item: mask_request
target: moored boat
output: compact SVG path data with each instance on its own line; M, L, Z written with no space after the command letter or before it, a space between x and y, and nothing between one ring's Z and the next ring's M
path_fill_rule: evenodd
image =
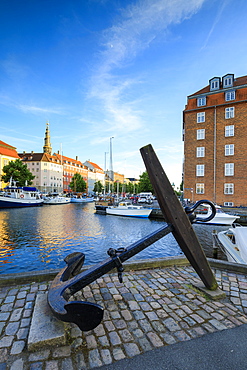
M217 234L218 239L220 242L224 252L229 262L233 262L238 263L247 264L247 227L238 225L234 225L234 226L225 231L222 231Z
M54 205L63 204L67 204L71 202L71 199L67 197L62 196L57 193L51 193L53 194L49 194L44 197L44 204Z
M206 222L198 221L195 220L195 223L211 224L218 225L231 225L240 217L236 215L232 215L224 212L220 206L216 205L215 206L216 210L216 214L214 218L211 220ZM195 213L200 219L209 217L212 212L211 208L208 204L203 204L200 211Z
M152 209L134 205L131 202L127 201L121 201L117 206L113 205L114 206L108 206L106 209L106 214L120 216L131 217L148 218L150 214L152 211Z
M87 197L77 196L73 196L69 199L71 199L71 203L81 203L92 202L94 201L94 197Z
M41 194L37 188L28 186L20 187L10 185L6 187L0 196L0 208L15 208L22 207L41 206L43 203L43 199L41 198Z

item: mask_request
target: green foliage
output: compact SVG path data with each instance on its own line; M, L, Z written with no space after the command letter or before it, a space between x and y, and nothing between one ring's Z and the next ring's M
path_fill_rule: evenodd
M98 181L94 183L94 187L93 191L95 192L102 193L103 185L100 181Z
M154 193L154 191L151 183L147 172L143 172L141 176L140 174L139 187L139 192L150 192Z
M139 184L134 184L130 182L131 183L126 184L126 192L130 194L135 194L139 193Z
M32 180L36 177L28 170L27 165L22 162L21 159L18 159L14 161L10 161L8 165L3 166L3 171L4 175L2 175L2 180L6 183L10 182L11 177L13 181L16 181L18 187L19 186L32 185Z
M72 180L69 185L69 186L73 191L78 192L83 192L85 191L87 186L85 181L83 180L82 176L78 173L76 173L72 178Z

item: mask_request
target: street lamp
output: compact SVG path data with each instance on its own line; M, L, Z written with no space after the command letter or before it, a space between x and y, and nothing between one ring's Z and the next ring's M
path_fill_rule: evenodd
M106 156L108 153L109 152L105 152L105 157L104 172L104 195L105 197L105 192L106 192L105 188L106 184L105 185L106 181Z
M110 137L110 156L109 171L110 176L109 176L112 181L114 181L113 168L112 153L112 139L115 137ZM110 181L109 183L109 193L110 191Z

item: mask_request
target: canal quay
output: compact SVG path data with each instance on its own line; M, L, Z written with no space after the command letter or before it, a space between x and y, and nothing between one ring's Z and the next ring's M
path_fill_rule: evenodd
M108 369L148 369L152 368L163 369L195 370L202 369L246 369L247 297L247 267L240 265L234 265L227 262L208 259L217 281L219 288L215 293L202 289L202 284L194 270L184 257L168 258L124 263L123 283L119 282L115 272L103 276L74 295L73 299L97 303L104 308L104 317L99 326L89 332L81 332L75 324L59 322L49 311L46 300L48 288L57 271L0 275L0 369L22 370L87 369L97 368Z
M0 274L0 370L70 370L99 368L103 370L131 369L135 368L145 370L152 367L157 369L196 370L246 369L247 301L247 269L245 265L232 264L224 260L208 258L219 287L215 292L205 289L198 275L181 252L174 253L177 247L173 239L168 239L163 246L159 244L151 249L151 254L145 255L145 259L130 260L124 264L123 283L119 282L115 269L98 279L75 294L71 299L95 303L104 308L103 321L94 329L83 333L75 324L61 322L55 318L47 304L47 294L51 283L56 275L64 266L63 257L82 246L87 253L91 254L90 263L82 268L86 271L90 266L106 258L105 247L109 248L109 240L116 247L128 245L143 237L143 230L150 232L160 226L164 221L149 220L145 223L129 223L125 218L109 217L95 214L91 206L80 208L67 205L46 209L42 207L36 210L15 210L0 212L2 224L2 243L8 237L8 248L3 249L1 264L3 268ZM195 232L204 242L215 226L194 225ZM111 239L104 238L106 228L111 230ZM128 234L124 233L131 227L135 230ZM103 254L96 255L96 251L101 248ZM116 233L120 227L121 233Z

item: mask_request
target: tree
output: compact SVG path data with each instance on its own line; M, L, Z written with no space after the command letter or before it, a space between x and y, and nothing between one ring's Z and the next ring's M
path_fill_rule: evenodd
M85 181L83 180L82 176L78 173L76 173L72 178L72 180L69 185L69 186L73 191L78 192L84 192L87 186Z
M17 183L17 186L21 186L30 185L32 184L32 180L36 177L28 170L27 165L22 162L21 159L17 159L14 161L10 161L8 165L3 166L3 171L4 175L2 175L2 179L5 183L9 182L11 178Z
M151 183L147 172L143 172L141 176L140 174L139 187L139 192L150 192L154 193L154 191Z
M102 193L103 185L100 181L96 181L94 184L94 187L93 192Z

